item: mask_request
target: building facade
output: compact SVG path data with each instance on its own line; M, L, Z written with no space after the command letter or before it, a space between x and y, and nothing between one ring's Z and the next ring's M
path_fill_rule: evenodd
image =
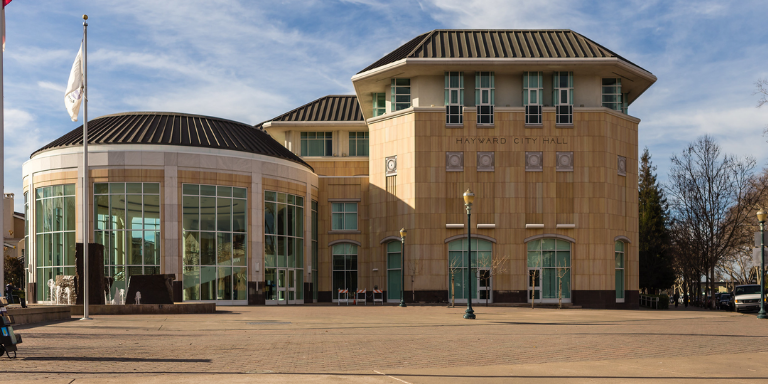
M356 95L323 97L253 127L220 119L182 114L142 113L113 115L94 119L89 128L90 157L89 238L106 246L105 272L115 279L114 291L136 274L175 273L174 292L178 301L214 300L222 304L292 304L338 301L340 290L366 290L369 301L374 289L382 290L386 301L399 301L402 289L406 302L467 302L466 287L471 284L473 302L564 302L593 308L629 308L637 306L638 278L637 160L639 119L628 115L628 106L657 80L652 74L593 41L570 30L436 30L418 36L351 77ZM51 302L48 284L72 273L73 242L80 241L82 138L80 127L36 152L24 166L25 196L36 196L30 204L30 287L41 302ZM469 188L476 194L469 224L462 195ZM471 264L467 264L467 225L471 226ZM398 232L402 227L409 233L403 243Z

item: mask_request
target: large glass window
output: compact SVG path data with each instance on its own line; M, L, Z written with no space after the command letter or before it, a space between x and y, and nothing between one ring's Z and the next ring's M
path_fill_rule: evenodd
M495 87L495 77L494 72L476 72L475 79L475 104L477 108L477 124L481 125L485 124L490 125L494 124Z
M28 199L29 192L24 192L24 211L25 215L24 220L24 241L25 249L21 251L26 251L27 249L31 249L29 245L29 225L30 221L29 210L29 203ZM23 277L21 281L22 285L27 281L27 276L29 276L29 272L31 260L29 260L25 257L23 257L24 273ZM22 289L26 290L26 286L22 286ZM30 257L29 259L34 259Z
M76 244L75 232L76 228L76 215L75 184L67 184L36 188L35 193L35 199L36 227L34 233L36 237L37 301L56 301L52 294L52 285L61 286L63 276L74 276L76 272L75 254Z
M318 276L318 207L318 202L313 200L311 202L311 221L312 229L311 227L312 255L312 267L313 299L315 302L318 298L319 281Z
M301 132L301 156L332 156L333 152L332 145L332 132Z
M272 191L265 191L264 229L265 237L264 260L267 289L267 300L287 301L303 300L304 236L304 198L300 196Z
M533 276L538 280L536 288L540 290L540 297L544 299L558 299L562 293L562 299L570 299L570 282L571 244L565 241L556 239L540 239L531 241L527 243L527 261L529 272L529 276ZM529 271L534 271L533 275ZM538 299L539 294L535 295Z
M386 106L385 102L386 98L385 93L372 93L373 109L373 117L384 115L386 111Z
M463 72L445 72L445 96L446 118L446 124L463 124L464 87L464 83Z
M523 104L525 108L526 116L525 124L542 124L543 89L543 76L542 72L524 72L523 77Z
M617 302L624 302L625 280L624 268L625 262L625 244L618 240L615 244L615 284L616 296Z
M201 300L247 300L247 260L248 228L247 189L237 187L190 184L182 184L182 218L183 256L183 297L184 301Z
M602 106L618 111L620 111L626 114L627 112L627 107L626 98L622 91L621 82L621 78L602 78Z
M410 79L406 79L399 78L397 79L391 79L391 111L393 112L409 108L411 107L411 96Z
M332 203L332 230L357 230L358 228L357 220L358 204L356 203Z
M109 299L113 298L116 290L124 288L127 292L130 276L135 275L160 274L160 252L161 248L160 217L160 190L159 183L94 183L94 228L95 242L104 245L104 257L105 275L114 279Z
M386 248L387 254L387 301L393 301L400 300L402 277L402 256L401 251L402 247L402 243L398 241L393 241L388 243Z
M369 132L349 132L349 156L369 156Z
M573 72L553 72L553 104L556 109L556 124L572 124L573 106Z
M482 271L490 269L492 261L492 244L488 241L480 239L471 239L471 274L467 264L467 239L459 239L448 243L449 255L448 259L449 263L449 301L453 290L453 297L457 300L461 300L466 301L467 297L465 291L467 282L472 283L472 290L473 300L481 299L479 292L479 287L477 279L478 269Z
M348 243L332 245L332 288L333 300L338 300L338 289L348 289L351 297L353 297L354 293L357 289L357 265L358 249L357 245Z

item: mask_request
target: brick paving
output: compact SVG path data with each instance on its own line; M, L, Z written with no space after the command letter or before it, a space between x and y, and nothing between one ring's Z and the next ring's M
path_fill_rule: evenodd
M196 315L130 315L98 316L92 321L71 321L40 325L21 326L16 329L24 338L16 360L0 359L0 379L14 381L30 380L122 378L132 382L156 375L247 373L323 374L444 368L556 363L653 358L694 358L711 355L768 352L768 321L759 321L752 315L710 311L674 310L665 311L567 310L496 307L476 307L477 321L463 320L463 308L426 307L347 307L307 305L302 307L219 307L220 313Z

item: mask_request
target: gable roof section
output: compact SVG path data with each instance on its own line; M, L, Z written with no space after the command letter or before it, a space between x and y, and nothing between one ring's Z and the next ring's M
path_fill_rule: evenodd
M416 37L367 67L358 73L362 73L406 58L574 58L616 58L648 72L642 68L601 45L572 30L564 29L562 30L434 30Z
M156 112L131 112L102 116L89 121L88 132L88 143L96 145L134 144L153 145L151 144L222 149L252 153L284 159L303 165L313 170L307 163L276 141L265 132L247 124L213 117L178 113ZM83 142L83 129L82 125L32 153L31 158L44 150L81 146Z
M276 117L267 121L272 122L350 122L357 121L364 122L362 112L356 96L354 95L328 95L320 98ZM265 123L262 123L255 126L258 128Z

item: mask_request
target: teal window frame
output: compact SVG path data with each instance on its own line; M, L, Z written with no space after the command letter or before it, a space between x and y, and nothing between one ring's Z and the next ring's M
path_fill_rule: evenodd
M603 78L601 81L601 94L602 106L607 108L627 114L627 108L626 95L622 91L621 78Z
M573 124L573 72L553 72L553 91L552 98L556 111L556 124Z
M616 302L624 302L625 298L626 284L626 275L625 273L626 269L625 264L626 266L626 244L621 241L616 241L615 246L615 280Z
M301 156L305 156L328 157L333 155L333 138L332 132L301 132L300 135Z
M469 274L466 262L467 258L467 242L466 237L449 242L448 247L449 252L448 259L448 293L449 301L451 298L451 277L453 277L454 298L457 300L464 300L468 299L464 295L465 284L469 281L472 285L473 300L480 300L480 296L478 288L477 270L480 269L484 270L492 268L492 258L493 244L489 241L481 239L472 238L471 261L471 272Z
M550 238L544 238L530 241L526 244L527 250L527 264L528 268L534 268L540 270L539 279L541 282L541 298L556 300L558 299L559 281L562 281L563 287L563 299L571 299L571 265L572 243L563 240ZM527 296L530 298L530 291Z
M386 94L383 92L379 93L372 93L373 117L377 117L386 114Z
M451 125L463 125L464 89L464 72L445 72L445 85L444 100L446 111L446 124Z
M394 112L406 109L411 107L411 82L409 78L393 78L391 81L391 111Z
M543 72L523 72L523 105L525 109L525 124L538 125L542 124L543 89Z
M387 301L400 301L401 284L403 283L402 252L402 245L401 241L391 241L386 244L387 282Z
M369 132L349 132L349 157L369 157Z
M312 199L311 204L311 238L312 246L311 250L312 254L311 256L312 268L313 300L316 302L318 298L318 286L319 282L318 271L318 255L319 251L318 232L318 202Z
M339 231L358 230L358 202L331 202L332 226L332 231Z
M495 89L495 72L475 72L475 104L477 111L476 121L478 125L494 125Z
M358 256L359 248L356 244L348 243L333 244L331 249L332 259L332 300L337 302L338 296L338 289L348 289L348 298L353 298L358 287Z

